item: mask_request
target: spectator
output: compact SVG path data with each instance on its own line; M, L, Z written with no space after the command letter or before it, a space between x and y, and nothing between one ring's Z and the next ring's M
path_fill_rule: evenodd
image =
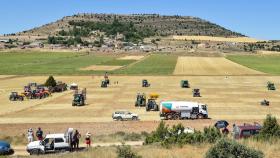
M85 138L85 141L88 149L91 145L91 135L88 131Z
M31 128L29 129L28 130L27 136L28 140L29 143L34 141L34 136L33 129Z
M38 140L42 141L43 139L43 132L40 127L39 127L37 131L36 132L36 136Z
M74 144L74 148L77 149L79 148L79 140L81 136L79 132L77 131L79 130L76 130L73 137Z

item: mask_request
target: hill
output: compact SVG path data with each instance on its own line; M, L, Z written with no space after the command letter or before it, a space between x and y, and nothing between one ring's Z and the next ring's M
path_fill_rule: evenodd
M171 16L164 16L156 14L137 14L127 15L105 14L78 14L71 16L67 16L55 22L50 23L33 29L17 33L17 35L44 36L55 35L59 35L59 31L61 33L62 30L67 32L75 27L83 29L80 25L81 23L92 24L97 24L95 23L104 24L112 24L114 20L118 20L119 23L133 24L136 30L140 30L143 32L151 31L151 35L163 36L176 35L210 36L227 37L243 37L244 35L229 30L216 24L210 22L196 17L186 16L177 16L179 15ZM94 30L91 26L91 28L87 27L86 30L90 32Z

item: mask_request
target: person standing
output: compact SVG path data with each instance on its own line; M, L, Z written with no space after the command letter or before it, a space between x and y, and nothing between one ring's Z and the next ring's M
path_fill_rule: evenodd
M43 132L40 127L39 127L37 131L36 132L36 136L38 140L42 141L43 139Z
M28 130L27 136L29 144L31 141L32 143L34 139L34 135L33 130L34 129L30 128Z
M78 131L77 129L74 134L73 140L74 142L74 148L77 149L79 148L79 140L81 136L79 132Z
M87 132L86 135L85 140L87 148L91 147L91 133Z

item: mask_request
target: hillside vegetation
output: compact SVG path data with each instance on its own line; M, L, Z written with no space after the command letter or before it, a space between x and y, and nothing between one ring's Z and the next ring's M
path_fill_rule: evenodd
M91 24L81 28L87 30L88 28L97 29L106 29L116 20L125 25L133 24L134 28L137 30L144 30L144 32L148 31L150 35L166 36L171 35L194 35L209 36L213 36L230 37L228 36L239 37L244 35L231 31L225 28L218 25L202 19L196 17L184 16L177 16L179 15L171 16L164 16L156 14L140 14L126 15L104 14L76 14L78 15L68 16L63 18L55 22L51 23L29 30L19 33L21 35L41 35L39 36L48 35L56 35L66 32L73 30L75 26L82 24ZM95 26L93 27L87 27L89 26ZM102 28L98 27L102 25Z

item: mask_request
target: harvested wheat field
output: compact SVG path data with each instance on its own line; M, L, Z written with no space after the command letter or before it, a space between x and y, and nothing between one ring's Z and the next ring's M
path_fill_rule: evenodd
M204 41L221 42L231 42L248 43L255 43L259 41L261 41L253 38L245 37L231 37L233 38L221 37L205 36L173 36L173 39L178 40L187 40Z
M223 76L232 75L261 75L265 73L250 69L246 67L233 62L222 57L178 57L177 62L175 69L173 73L175 75L225 75Z
M104 71L108 70L109 71L116 70L122 67L123 66L113 66L99 65L93 65L83 68L79 69L82 70L91 71L89 70L97 71L106 70Z
M118 58L118 60L142 60L140 59L144 58L144 56L126 56Z
M69 91L54 94L50 98L39 100L28 100L21 102L9 102L8 97L10 91L21 91L24 84L31 82L44 82L47 76L39 76L35 77L26 77L9 79L1 81L0 89L5 90L1 93L0 100L0 124L19 123L63 123L86 122L112 122L111 114L116 110L126 109L139 114L141 121L160 121L159 112L146 112L144 108L134 108L136 93L143 92L147 94L154 92L159 93L160 97L159 100L185 100L202 102L208 104L209 112L209 116L214 120L220 119L235 120L261 120L265 118L266 114L270 113L278 117L280 116L280 105L279 91L267 91L265 82L270 81L274 82L276 86L280 84L280 77L276 76L231 76L227 77L221 76L161 76L145 76L151 83L151 87L142 89L141 84L142 77L136 76L109 76L112 84L107 88L100 88L100 83L103 77L99 76L94 77L90 76L57 77L57 80L61 80L70 83L74 82L87 89L87 105L82 107L71 107L73 91ZM192 88L201 88L202 98L193 98L191 89L183 89L179 87L181 79L189 79ZM260 106L259 103L264 98L271 100L271 106L267 107Z

